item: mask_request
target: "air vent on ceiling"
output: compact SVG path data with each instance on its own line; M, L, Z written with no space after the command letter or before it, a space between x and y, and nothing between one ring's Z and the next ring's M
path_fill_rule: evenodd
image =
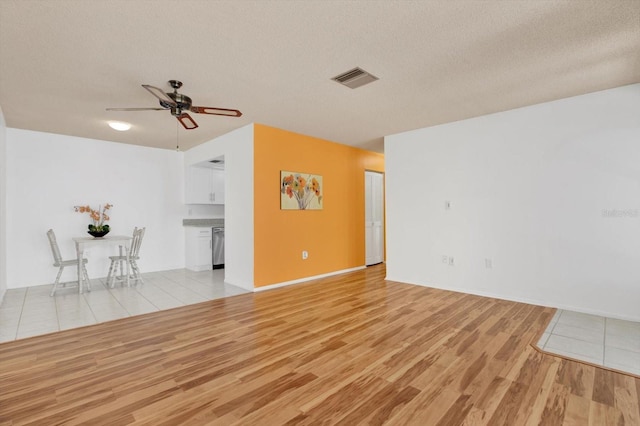
M332 78L333 80L350 88L354 89L377 80L378 78L364 70L358 67L353 69Z

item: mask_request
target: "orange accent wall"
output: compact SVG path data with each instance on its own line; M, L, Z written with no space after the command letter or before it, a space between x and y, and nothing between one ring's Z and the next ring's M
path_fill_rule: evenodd
M364 170L384 172L384 155L255 123L254 133L254 286L259 287L313 276L361 266L365 264L364 205ZM323 210L280 210L280 170L323 175ZM309 251L309 258L303 261L300 253L304 250Z

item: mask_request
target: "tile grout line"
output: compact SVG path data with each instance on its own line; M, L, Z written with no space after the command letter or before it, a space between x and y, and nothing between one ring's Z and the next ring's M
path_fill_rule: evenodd
M178 299L173 295L165 290L161 287L153 283L153 281L151 278L151 284L156 288L163 292L168 296L175 300L181 304L181 306L186 306L185 303ZM150 301L149 302L153 305L157 307L157 306ZM143 297L145 296L141 294L143 293L137 292L140 293ZM171 280L169 279L169 281L173 281ZM159 306L158 309L160 309Z
M551 336L555 335L553 332L559 321L561 316L564 311L564 310L559 309L557 310L558 316L554 324L548 324L551 326L549 331L549 335L542 349L546 349L546 347L551 337Z
M20 315L17 326L16 327L14 338L14 340L17 340L18 333L20 325L22 321L22 317L23 315L26 302L26 297L28 289L28 286L24 293L23 301L22 302L22 306L20 311Z
M554 334L553 332L560 321L560 319L562 315L564 312L564 310L560 310L558 311L559 313L558 317L556 320L551 329L550 334Z
M58 309L58 299L54 297L54 305L56 314L57 330L58 331L60 331L61 327L60 325L60 321Z
M83 293L82 296L89 309L92 314L96 324L99 324L103 321L99 321L95 313L86 297L86 294L88 293ZM102 282L101 279L99 279L101 284L102 286ZM116 298L116 302L119 303L117 300Z
M565 336L558 334L553 333L560 322L562 316L565 311L563 310L558 310L559 314L560 313L555 323L551 328L551 332L548 339L543 348L545 350L551 353L561 354L563 353L568 354L572 354L579 357L585 357L591 359L593 362L598 360L582 353L582 354L577 351L563 350L556 350L547 346L548 343L552 336L561 337L587 343L598 344L581 339L575 336ZM602 361L598 362L597 364L604 366L604 335L603 333L602 344L603 342L602 357ZM573 328L579 328L581 327L575 326ZM606 317L601 317L606 320Z
M199 297L205 297L203 296L197 292L189 288L184 286L178 281L171 279L168 278L169 282L170 281L174 284L174 288L179 287L186 291L191 293ZM176 300L184 306L194 303L198 303L200 302L195 302L189 303L185 302L174 295L163 289L162 290L166 292L170 295L170 296Z
M117 302L124 310L127 314L128 318L134 316L120 300L116 296L112 290L116 289L115 284L113 288L113 289L108 285L106 285L107 290L109 293Z
M151 300L146 297L145 296L144 294L139 291L139 287L137 282L136 284L135 291L143 298L146 300L153 306L160 311L162 311L162 309L154 304Z
M181 284L180 281L174 280L176 279L167 278L168 280L173 282L176 285L198 296L207 298L205 297L207 296L203 296L199 293ZM171 296L175 298L184 305L186 303L178 299L174 296L173 295ZM188 279L192 279L185 275L184 278ZM196 280L191 280L194 281L199 282Z
M110 296L111 297L118 303L127 314L129 318L130 317L133 316L128 310L113 293L111 288L106 280L107 277L104 277L105 281L104 282L104 286ZM114 281L114 287L113 287L115 290L115 278Z
M196 290L189 288L188 289L190 290L194 293L208 300L215 300L209 296L199 292ZM207 284L206 284L194 279L190 279L196 284L193 285L199 286L203 286L207 288Z
M588 359L587 363L588 362L592 363L596 365L605 366L599 362L596 358L586 356L583 354L567 350L545 349L545 351L552 355L563 356L580 360L584 361L584 358Z

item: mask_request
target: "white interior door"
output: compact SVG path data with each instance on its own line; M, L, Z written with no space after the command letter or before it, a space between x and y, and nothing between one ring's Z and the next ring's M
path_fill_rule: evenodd
M384 233L383 214L384 210L383 197L383 174L375 172L365 171L365 261L366 265L373 265L384 261Z

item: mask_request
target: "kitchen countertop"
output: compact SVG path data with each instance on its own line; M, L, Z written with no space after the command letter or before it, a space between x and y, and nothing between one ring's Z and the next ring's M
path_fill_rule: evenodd
M219 227L224 228L224 219L217 218L215 219L183 219L183 226L194 227Z

